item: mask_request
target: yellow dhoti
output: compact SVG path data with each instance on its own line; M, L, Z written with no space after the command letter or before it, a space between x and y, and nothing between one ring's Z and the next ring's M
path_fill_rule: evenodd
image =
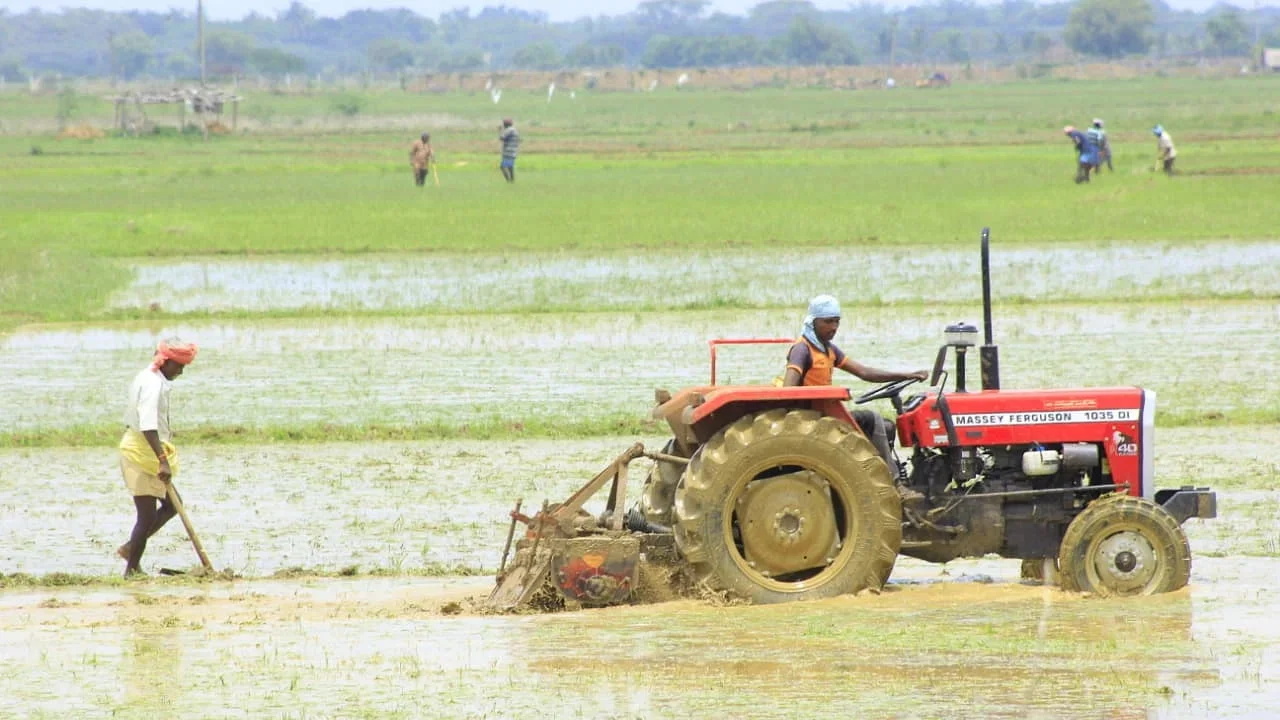
M150 496L164 499L167 494L167 484L158 478L159 460L143 434L131 429L127 429L118 447L120 456L120 465L125 484L133 496ZM162 442L162 447L166 455L173 476L178 475L178 459L176 449L170 442Z

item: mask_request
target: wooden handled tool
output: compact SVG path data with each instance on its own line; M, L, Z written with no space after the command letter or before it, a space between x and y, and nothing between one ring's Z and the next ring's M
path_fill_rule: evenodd
M193 545L203 567L207 570L213 571L213 567L205 551L193 525L171 481L167 486L167 497L174 507Z

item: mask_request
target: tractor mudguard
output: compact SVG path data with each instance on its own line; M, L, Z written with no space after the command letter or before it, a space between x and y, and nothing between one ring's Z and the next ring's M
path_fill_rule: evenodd
M1176 489L1157 490L1154 500L1178 520L1179 525L1191 518L1211 519L1217 517L1216 493L1207 488L1196 488L1189 485Z

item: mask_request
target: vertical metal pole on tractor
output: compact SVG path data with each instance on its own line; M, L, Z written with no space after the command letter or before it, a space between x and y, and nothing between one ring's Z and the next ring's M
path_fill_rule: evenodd
M981 261L983 292L984 326L984 344L980 349L981 382L983 390L996 390L1000 388L998 353L998 348L993 342L993 330L990 275L989 228L983 227L981 234Z

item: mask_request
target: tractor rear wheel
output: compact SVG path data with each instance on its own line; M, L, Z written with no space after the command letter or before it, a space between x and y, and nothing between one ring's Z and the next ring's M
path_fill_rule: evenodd
M1125 596L1146 595L1174 591L1186 585L1190 576L1191 556L1188 540L1176 519L1162 507L1147 499L1115 494L1097 500L1084 509L1068 526L1059 551L1060 581L1063 589L1090 592L1103 596Z
M773 603L829 597L882 586L892 570L901 542L901 504L888 469L869 439L848 425L813 411L777 409L743 417L705 443L694 456L675 492L675 532L677 547L704 586L758 603Z

